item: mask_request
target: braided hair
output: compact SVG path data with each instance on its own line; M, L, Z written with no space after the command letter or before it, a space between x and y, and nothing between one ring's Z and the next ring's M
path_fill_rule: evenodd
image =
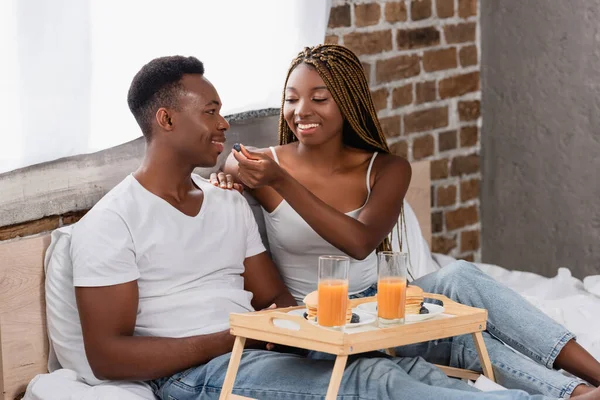
M342 45L326 44L312 47L305 47L292 62L289 68L284 87L279 123L279 144L284 145L298 140L285 120L283 112L285 101L285 90L291 72L300 64L306 64L313 67L323 80L340 110L344 119L343 132L343 143L347 146L373 152L391 153L388 146L375 109L363 68L357 56L350 50ZM378 251L391 251L391 243L388 236L378 247Z
M285 98L285 88L291 73L299 64L305 64L313 67L323 80L344 117L343 136L344 145L361 149L389 153L389 149L376 112L362 65L356 55L349 49L339 45L328 44L304 48L291 63L285 82L279 124L279 141L281 145L297 141L297 139L283 117L283 106Z

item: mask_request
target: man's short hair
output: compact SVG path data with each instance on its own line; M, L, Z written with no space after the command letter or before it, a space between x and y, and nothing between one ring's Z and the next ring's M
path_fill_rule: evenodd
M154 59L142 67L140 71L134 76L128 92L128 105L143 133L147 139L151 139L152 127L152 120L160 107L167 107L177 109L179 96L184 93L180 82L184 74L204 74L204 64L195 57L169 56Z

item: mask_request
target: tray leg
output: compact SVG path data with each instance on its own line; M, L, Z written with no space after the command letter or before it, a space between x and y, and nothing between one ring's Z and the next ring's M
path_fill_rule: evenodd
M441 365L433 364L448 376L451 377L463 379L468 379L474 381L478 379L481 374L478 372L473 371L464 369L457 368Z
M326 400L334 400L336 399L339 388L348 357L347 355L338 355L335 362L332 374L327 393Z
M225 400L229 399L232 391L239 366L245 343L246 339L242 337L237 336L235 340L223 386L220 395L219 400Z
M472 334L476 347L480 361L481 365L482 365L483 373L486 377L495 382L495 380L491 362L489 358L489 355L481 332L476 332Z
M392 357L396 357L396 355L395 348L387 348L386 350L385 348L385 353Z

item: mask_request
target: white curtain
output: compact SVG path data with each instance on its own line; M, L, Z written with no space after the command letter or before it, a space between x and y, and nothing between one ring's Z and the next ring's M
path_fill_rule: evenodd
M25 166L68 156L105 149L139 137L141 133L127 107L126 96L131 79L143 64L156 57L176 54L197 56L205 64L206 76L216 86L223 102L223 115L255 109L279 107L282 87L289 62L303 47L323 43L330 6L330 0L138 0L1 0L0 9L0 107L3 113L0 135L0 173Z

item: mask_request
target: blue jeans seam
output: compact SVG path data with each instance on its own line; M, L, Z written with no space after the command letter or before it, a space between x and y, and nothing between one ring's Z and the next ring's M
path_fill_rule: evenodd
M169 380L170 385L175 386L179 388L188 392L194 393L202 391L206 386L202 384L196 386L192 386L185 383L179 380L175 379L170 379L172 380Z
M560 388L540 380L526 372L507 365L501 362L497 362L490 359L491 363L497 367L506 371L512 374L519 373L529 378L535 382L541 383L553 389L558 393L560 393L560 397L564 397L564 393L570 394L576 386L571 386L577 381L572 381L565 387ZM478 354L477 352L463 345L458 345L464 350L472 354Z
M487 330L490 334L506 344L516 349L521 353L546 366L545 357L537 354L533 352L525 345L514 340L508 335L503 333L501 329L497 328L491 321L487 320Z
M560 395L561 398L568 397L566 396L571 396L573 392L576 387L582 384L585 384L585 382L581 381L578 379L573 379L563 390Z
M575 339L575 335L568 331L561 337L560 337L548 356L543 361L547 368L553 368L554 363L558 355L563 348L570 340Z

